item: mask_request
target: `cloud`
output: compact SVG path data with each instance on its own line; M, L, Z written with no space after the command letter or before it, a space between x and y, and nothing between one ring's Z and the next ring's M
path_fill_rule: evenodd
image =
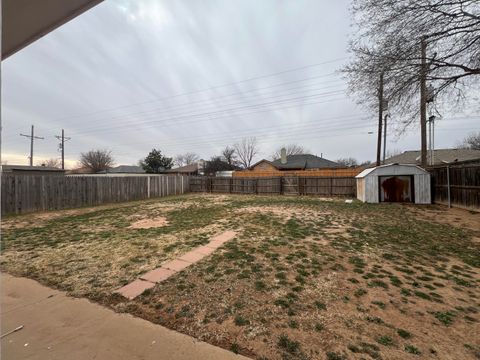
M218 154L224 146L233 144L243 136L257 136L261 145L261 155L267 157L279 144L296 142L327 158L354 157L360 160L373 159L375 152L375 135L368 135L368 131L375 131L375 114L366 113L345 92L345 82L336 71L345 60L349 28L348 1L307 0L289 1L268 0L220 1L211 0L197 1L118 0L104 2L19 52L3 62L3 84L4 156L9 162L22 160L18 156L29 152L28 140L19 136L34 124L37 134L46 139L35 142L35 152L39 158L58 157L58 135L62 128L71 139L66 145L66 157L73 165L81 153L96 148L111 149L118 164L134 164L154 147L171 156L193 150L205 159ZM447 117L438 124L437 146L450 146L474 127L475 120L454 120ZM419 135L411 131L390 146L406 149L419 147Z

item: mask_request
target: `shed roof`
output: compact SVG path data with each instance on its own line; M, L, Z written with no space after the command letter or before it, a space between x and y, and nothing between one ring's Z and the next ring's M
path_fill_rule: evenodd
M412 164L400 164L394 163L392 164L387 164L375 167L369 168L364 170L355 177L358 178L363 178L371 174L373 175L381 170L388 168L402 167L403 168L410 168L412 174L416 174L420 173L424 174L428 174L428 172L422 168L416 165Z

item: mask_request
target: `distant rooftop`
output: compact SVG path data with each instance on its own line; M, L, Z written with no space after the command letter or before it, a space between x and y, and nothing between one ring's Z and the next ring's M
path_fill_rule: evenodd
M144 174L145 170L139 166L133 165L118 165L120 166L113 167L107 170L104 170L97 173L100 174L107 174L105 173L118 174L122 173L129 174Z
M480 159L480 150L468 149L435 149L434 152L434 164L438 165L446 163L452 163L456 162ZM421 154L420 150L415 150L411 151L406 151L401 154L393 156L385 160L386 164L392 163L407 164L420 164L421 160ZM430 155L427 152L427 160Z
M330 168L338 168L343 166L333 161L315 155L309 154L299 154L297 155L288 155L286 164L282 164L281 159L276 159L270 163L278 169L307 169Z
M66 171L55 167L39 166L18 165L2 165L2 171L6 172L17 171L43 171L60 172L64 172Z
M193 173L198 171L199 167L198 163L194 163L187 165L171 169L170 169L165 172L170 173Z

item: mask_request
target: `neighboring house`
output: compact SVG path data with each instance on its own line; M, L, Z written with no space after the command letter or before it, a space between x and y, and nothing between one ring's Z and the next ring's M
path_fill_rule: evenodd
M110 168L107 170L103 170L99 172L96 173L99 174L145 174L145 169L144 171L142 167L134 165L121 165L114 167Z
M440 165L448 163L452 163L464 161L475 160L480 159L480 150L468 149L435 149L433 155L434 165ZM401 154L393 156L385 160L385 164L391 164L395 163L402 164L412 164L419 165L421 162L421 153L418 149L414 151L406 151ZM432 156L431 152L427 152L427 163L429 163Z
M336 162L314 155L310 154L286 155L284 148L281 153L281 158L271 161L264 159L251 166L248 170L235 171L232 177L255 177L302 176L347 177L355 177L362 169L357 167L355 168L347 168Z
M307 154L301 154L297 155L289 155L282 158L271 161L264 159L251 166L249 170L252 171L258 171L262 172L267 171L276 171L299 170L312 170L323 169L342 168L341 165L333 161L315 155Z
M199 175L200 169L200 167L198 163L194 163L188 165L179 167L172 169L166 170L165 172L166 174L187 175Z
M39 166L14 165L13 165L2 165L2 174L23 175L39 175L60 176L65 175L65 170L53 167Z

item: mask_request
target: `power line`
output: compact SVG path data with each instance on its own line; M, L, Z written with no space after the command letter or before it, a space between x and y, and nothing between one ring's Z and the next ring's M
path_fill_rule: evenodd
M179 123L178 120L185 119L185 120L191 119L191 120L182 123L191 123L200 121L211 120L211 118L206 119L202 120L193 120L192 118L202 117L214 115L237 110L241 110L271 105L286 103L294 101L302 101L308 99L327 97L340 94L344 92L344 90L337 91L325 93L321 93L304 96L295 97L291 98L268 102L258 104L239 106L239 107L220 109L221 110L207 112L186 114L179 116L175 116L158 120L154 120L149 122L137 122L133 125L137 126L140 124L147 124L152 122L158 125L165 125L159 121L175 121L175 125ZM75 134L86 134L101 131L103 128L97 129L84 131L75 132ZM111 127L107 127L103 129L109 132L112 131ZM119 130L123 127L116 126L115 131ZM127 128L131 125L127 125L122 126ZM152 117L146 117L146 119L150 119ZM346 97L341 100L347 100Z
M200 145L211 142L216 142L225 140L236 141L232 139L240 139L244 137L256 135L261 137L263 139L270 137L286 136L290 137L305 133L312 134L313 131L327 130L328 131L337 131L356 128L360 128L372 126L372 123L366 123L364 119L360 119L353 122L345 123L340 127L337 125L310 126L310 123L306 126L301 126L296 129L288 129L284 128L273 133L266 128L267 132L263 132L258 129L250 129L249 133L231 134L224 136L217 136L194 140L195 141L184 139L188 141L181 142L177 141L167 142L161 141L162 146L169 146L176 145L174 146L193 145ZM145 144L145 141L141 142L134 142L126 144L122 144L122 146L128 146L140 144Z
M308 131L295 135L295 140L311 139L315 138L316 139L328 137L332 137L349 135L367 135L367 132L344 133L344 130L365 128L367 126L359 126L357 127L348 127L343 129L339 129L343 131L336 135L337 130L333 130L324 134L312 134L311 131ZM286 141L291 140L291 135L289 134L278 136L275 133L270 136L262 136L262 141L275 140L282 141L282 142ZM229 140L219 142L215 141L213 145L219 147L223 147L231 144L242 139L241 137L233 137ZM193 151L198 148L198 144L192 144L181 147L181 151ZM122 153L120 152L115 155L131 155L131 152L127 153ZM201 143L204 145L208 145L208 143L212 141L208 141Z
M208 103L204 105L215 107L219 105L213 103L220 99L233 96L238 94L242 96L256 96L260 95L255 93L249 94L245 94L243 91L234 93L213 98L206 99L169 106L167 109L163 107L140 111L141 112L133 112L113 117L112 117L82 121L82 124L92 122L98 122L104 120L112 120L125 119L128 123L128 118L132 116L147 115L156 115L165 113L169 113L173 111L187 107L190 108L195 104ZM338 85L309 89L305 89L305 91L323 90L340 86ZM300 86L289 89L289 88L280 91L301 89L305 87L309 87L317 84L314 83ZM289 95L289 93L283 94L276 94L272 93L272 97L276 97ZM259 89L254 89L247 92L251 92L261 90L266 88L257 88ZM322 82L320 84L332 82L338 82L341 80L336 80L332 81ZM259 99L266 99L271 98L263 96ZM292 95L300 92L293 92ZM242 97L242 101L247 100ZM241 102L237 102L236 104L241 104ZM231 103L226 105L232 105ZM266 95L271 95L267 93Z
M196 94L221 88L235 85L261 79L283 74L289 73L323 65L340 61L344 60L348 57L342 57L323 62L316 63L295 68L293 68L273 73L253 77L238 81L231 82L206 88L182 93L177 94L166 97L161 97L151 100L131 104L122 106L98 110L93 112L65 117L57 118L58 121L80 117L89 116L95 114L136 106L154 102L167 100L179 97Z
M345 133L344 129L340 129L341 133L336 134L335 131L328 132L328 134L322 135L315 134L311 134L311 132L300 134L295 136L295 140L304 140L322 138L339 137L343 136L356 135L368 135L365 131L361 132ZM270 140L274 139L282 142L287 141L292 139L290 134L285 135L279 136L274 135L267 137L262 136L262 140ZM221 141L219 142L215 141L213 145L217 147L223 147L227 145L231 145L233 142L241 140L241 137L238 138L234 137L229 140L223 142ZM188 146L182 146L178 151L194 151L198 149L198 145L193 143ZM116 152L115 155L117 156L132 155L132 152ZM466 129L453 128L449 129L442 129L442 131L469 130L470 129ZM358 127L350 127L346 129L359 129L368 127L366 126L360 126ZM409 132L417 132L410 128ZM173 150L172 153L178 152L177 151ZM208 142L203 143L208 145ZM371 126L376 125L372 123ZM175 149L173 146L172 149Z

